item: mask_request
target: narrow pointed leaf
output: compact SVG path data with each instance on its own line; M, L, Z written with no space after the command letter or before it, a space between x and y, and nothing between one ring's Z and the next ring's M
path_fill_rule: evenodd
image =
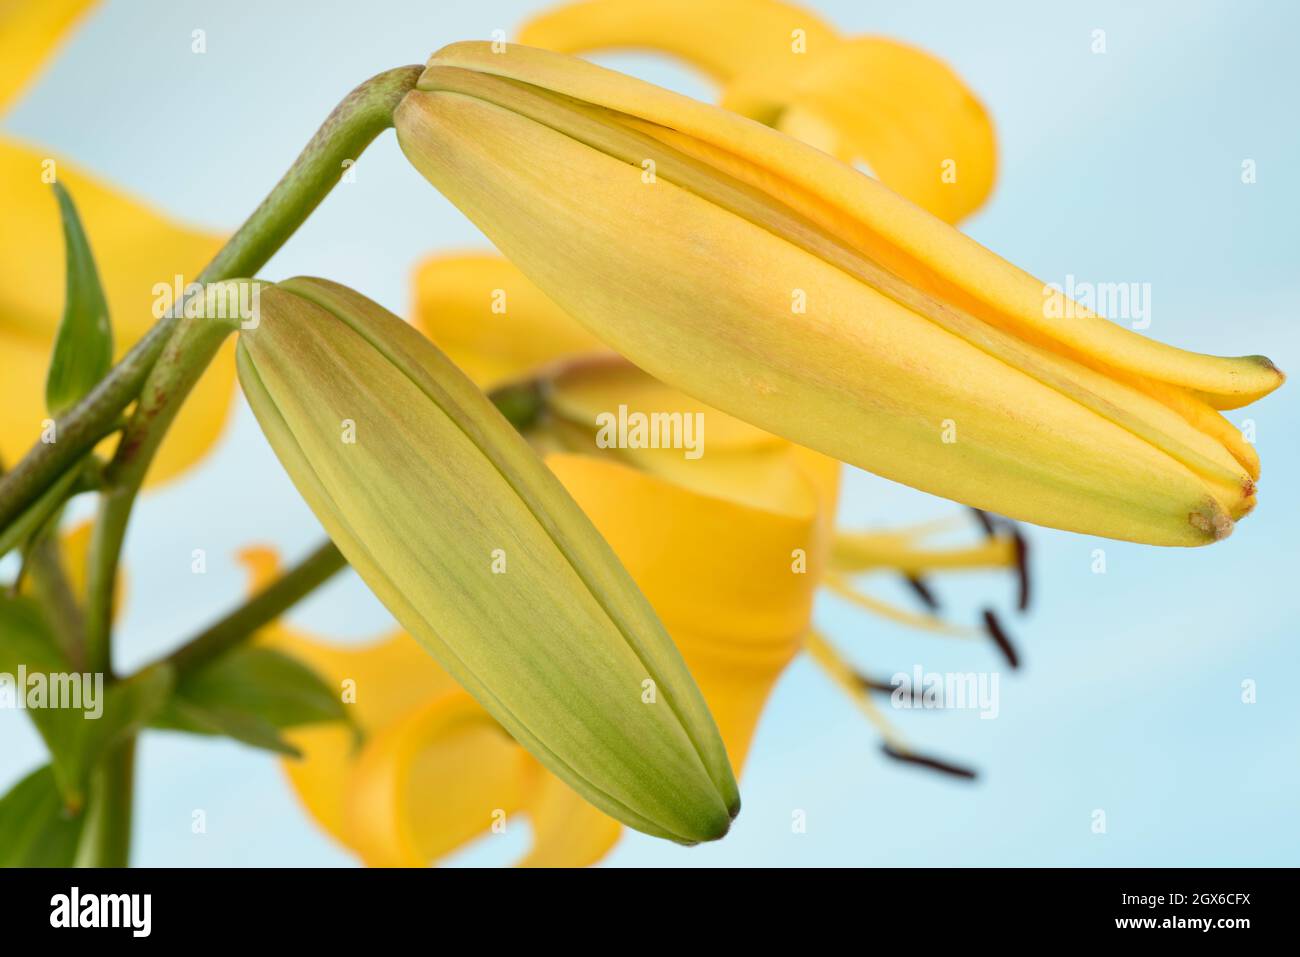
M127 679L105 687L102 713L99 718L92 718L77 710L55 712L69 717L70 731L68 747L55 766L56 777L67 802L73 806L79 806L84 799L90 774L96 763L112 748L147 725L165 704L171 691L175 675L169 665L157 665L149 668Z
M56 181L54 190L60 206L65 241L66 287L64 311L55 342L46 384L46 405L51 415L57 415L83 397L110 370L113 354L113 338L107 302L89 243L73 201L65 188Z
M46 765L30 773L11 788L0 800L0 867L67 867L72 865L84 818L66 811L57 787L52 767Z
M250 647L230 652L178 683L174 696L153 726L194 733L224 735L255 747L295 756L299 753L278 734L283 729L324 722L349 720L341 698L315 672L296 659L273 649Z

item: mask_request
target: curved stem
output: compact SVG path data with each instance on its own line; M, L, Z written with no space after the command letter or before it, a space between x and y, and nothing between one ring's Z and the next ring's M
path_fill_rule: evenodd
M201 283L255 274L314 210L346 171L344 161L355 161L375 137L393 125L393 113L403 96L413 89L424 67L415 65L385 71L360 84L338 104L272 191L198 278Z
M304 221L343 174L343 160L354 160L380 132L392 125L392 112L403 95L413 88L423 68L410 65L379 74L354 89L331 114L279 183L200 275L199 282L253 275ZM55 422L55 442L37 444L0 481L0 530L23 512L50 483L119 426L119 415L139 396L150 373L179 324L179 312L160 319L82 400Z
M178 680L237 646L274 620L346 566L346 561L333 542L327 540L295 567L262 590L246 603L225 616L170 654L164 661L174 666Z
M84 616L67 576L56 535L47 535L34 544L27 558L32 586L38 601L49 611L54 632L60 650L72 671L84 671L82 639L84 634Z
M139 401L106 474L107 487L92 538L87 599L87 658L95 670L110 671L109 633L111 629L113 584L131 509L157 447L183 401L230 329L206 320L188 317L177 320L165 347L143 383ZM341 178L346 160L354 160L378 134L392 125L392 112L404 94L413 88L423 68L411 65L382 73L358 86L338 105L267 197L198 277L202 284L254 274L295 231Z
M134 363L127 372L114 368L87 399L102 392L111 399L79 404L68 417L83 423L84 452L93 446L130 401L139 398L107 471L100 511L92 536L88 570L85 649L88 666L111 677L111 634L114 586L120 554L134 501L157 447L184 400L231 329L226 325L185 315L184 304L147 334L148 348L128 354ZM401 98L414 86L423 68L414 65L381 73L357 87L338 105L273 190L197 278L201 284L255 274L301 224L339 180L346 168L380 132L392 125L392 114ZM98 768L103 784L96 798L85 855L78 858L89 863L125 866L128 857L132 811L134 737L130 738ZM0 528L23 510L77 453L64 432L59 443L61 456L46 455L38 445L23 461L23 479L10 486L0 482Z
M165 433L179 411L181 402L202 374L233 327L215 320L187 316L183 319L146 382L148 394L141 399L105 475L105 488L100 498L98 515L92 530L87 577L84 649L88 669L112 677L110 638L118 563L132 506L148 466Z
M133 735L112 748L92 774L86 816L74 859L74 867L126 867L129 863L131 841L135 740Z
M54 424L54 442L37 444L0 481L0 529L5 528L36 500L49 485L74 465L101 440L119 428L121 413L138 395L146 377L162 351L174 327L174 320L163 319L149 330L127 353L119 363L76 405Z

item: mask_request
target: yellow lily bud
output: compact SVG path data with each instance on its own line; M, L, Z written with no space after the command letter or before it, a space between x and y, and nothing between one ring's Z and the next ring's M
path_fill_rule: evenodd
M294 279L261 290L259 327L240 336L237 358L240 381L263 430L296 486L352 566L401 623L514 738L589 802L629 826L685 844L725 835L740 802L721 738L693 679L653 611L592 524L523 440L475 386L421 334L357 293L324 280Z
M1187 352L1147 339L1091 313L858 171L774 129L582 61L527 47L462 42L439 51L395 115L400 145L416 167L467 214L546 295L646 372L713 406L838 459L926 491L1026 521L1091 534L1162 545L1200 545L1222 538L1253 505L1259 460L1218 409L1238 408L1277 388L1284 376L1264 357L1222 358Z
M629 49L667 54L697 69L719 85L719 105L785 132L849 163L860 159L890 188L948 222L957 222L981 206L993 188L997 163L995 136L990 117L973 92L945 62L921 49L880 36L843 37L812 10L781 0L662 0L574 0L544 10L520 26L519 43L567 54Z

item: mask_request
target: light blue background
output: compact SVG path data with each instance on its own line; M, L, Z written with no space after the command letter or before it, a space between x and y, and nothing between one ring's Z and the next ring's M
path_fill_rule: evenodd
M898 714L898 725L920 748L978 765L983 778L972 785L896 765L880 757L873 731L805 660L788 670L765 713L743 782L745 811L725 842L691 851L629 833L609 864L1158 865L1300 863L1297 670L1298 392L1295 384L1233 419L1254 418L1264 465L1259 507L1229 541L1208 549L1172 552L1033 529L1037 600L1030 617L1014 622L1027 667L1002 677L1000 718L982 722L972 714ZM1151 282L1154 318L1148 335L1207 353L1268 353L1283 369L1300 369L1296 309L1300 155L1295 103L1300 6L1290 3L845 3L811 3L845 31L907 39L947 59L990 108L997 125L1002 169L992 202L966 226L976 238L1044 279ZM535 4L516 2L178 2L117 0L89 20L26 98L2 120L4 129L65 155L184 219L228 230L250 212L343 93L369 74L424 58L443 43L512 30ZM127 559L131 582L118 659L126 668L152 658L239 598L245 585L232 553L248 541L274 542L292 559L319 537L316 523L282 474L241 400L235 423L203 471L147 499L133 521ZM136 864L348 864L299 810L272 757L233 745L153 733L141 747ZM427 251L485 246L476 229L407 166L389 134L367 151L355 182L339 189L262 274L271 279L309 272L351 284L400 313L407 308L409 267ZM992 648L917 635L824 600L818 620L862 666L886 674L919 663L932 670L999 669ZM354 577L333 584L293 612L294 623L342 638L362 638L386 627L386 614ZM847 482L845 524L899 523L955 511L955 506L856 472ZM41 762L40 744L19 713L0 713L0 787ZM1011 586L998 575L939 581L955 618L969 619L985 597L1009 603ZM616 56L603 61L707 99L710 87L686 69L649 56ZM508 862L527 844L519 827L466 851L461 862ZM208 550L209 574L190 574L191 549ZM191 30L207 30L207 54L191 54ZM1240 703L1242 680L1257 681L1258 704ZM207 811L208 833L190 834L193 809ZM1257 161L1258 183L1240 183L1241 162ZM1107 53L1090 53L1093 29L1106 30ZM1092 574L1093 549L1105 548L1107 574ZM792 810L807 812L807 833L791 833ZM1091 832L1093 809L1106 811L1107 834ZM886 580L876 593L902 599L902 590Z

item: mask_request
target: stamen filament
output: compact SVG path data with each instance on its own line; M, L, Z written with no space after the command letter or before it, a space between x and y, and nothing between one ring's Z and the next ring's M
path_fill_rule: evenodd
M949 636L970 639L978 633L971 629L951 624L934 615L912 612L896 607L866 594L853 587L844 576L836 572L829 572L825 579L825 584L833 593L866 610L892 621L912 627Z
M821 634L815 630L810 630L805 640L805 648L817 664L850 698L859 709L876 728L888 746L906 750L902 740L859 682L857 672L847 663Z

